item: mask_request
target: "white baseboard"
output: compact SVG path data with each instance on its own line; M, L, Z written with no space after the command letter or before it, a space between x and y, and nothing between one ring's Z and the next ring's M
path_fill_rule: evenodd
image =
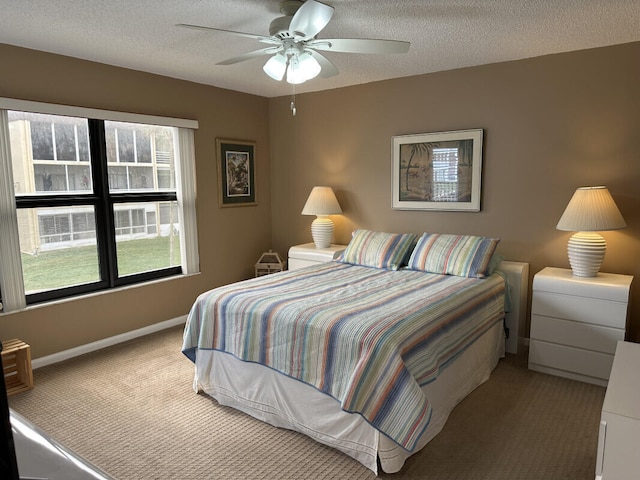
M32 360L32 369L34 369L66 360L71 358L130 340L166 329L186 323L187 315L176 318L150 325L146 327L121 334L67 350Z

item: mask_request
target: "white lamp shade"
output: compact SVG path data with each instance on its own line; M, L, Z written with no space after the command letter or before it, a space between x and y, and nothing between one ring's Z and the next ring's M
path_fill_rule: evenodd
M557 225L557 230L572 231L603 231L621 229L627 226L609 191L605 186L598 186L596 187L581 187L577 189L566 208Z
M302 71L306 81L314 78L321 72L321 67L317 60L308 52L303 52L299 57L299 67Z
M325 186L314 186L303 208L302 213L304 215L328 215L341 214L342 211L332 188Z
M275 80L280 81L283 79L287 66L286 57L282 53L278 53L270 58L263 67L264 72Z
M615 230L625 228L626 224L611 195L605 186L597 187L582 187L577 189L565 210L557 225L556 229L577 232L570 239L568 243L568 253L569 261L575 276L584 277L596 277L606 253L606 241L597 231Z
M341 214L342 210L331 187L321 186L315 186L312 190L306 202L302 211L302 215L316 215L317 217L312 223L311 227L312 235L316 248L328 248L331 244L334 228L333 222L327 215Z
M321 66L311 54L307 52L304 52L299 55L296 54L291 56L289 63L289 67L287 71L287 82L291 84L299 84L316 77L321 72Z

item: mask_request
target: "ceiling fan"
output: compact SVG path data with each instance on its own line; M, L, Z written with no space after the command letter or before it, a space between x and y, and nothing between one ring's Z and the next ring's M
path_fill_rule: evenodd
M335 12L333 7L314 0L282 0L279 5L284 16L272 20L269 29L269 36L259 35L190 24L178 24L177 26L201 30L222 32L254 39L271 46L243 54L217 63L217 65L229 65L263 56L271 56L262 69L272 78L280 82L286 76L286 81L291 84L299 84L316 77L329 77L337 74L338 70L329 59L318 51L350 53L371 53L375 54L404 53L408 52L410 43L405 41L370 39L317 39L316 35L326 27Z

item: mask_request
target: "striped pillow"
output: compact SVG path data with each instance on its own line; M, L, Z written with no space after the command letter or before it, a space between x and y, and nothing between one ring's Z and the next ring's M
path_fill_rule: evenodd
M416 235L412 234L397 234L364 230L356 230L353 235L352 239L343 254L338 261L351 264L383 269L398 270L405 262L412 248L415 243Z
M431 234L424 233L420 238L408 262L408 268L433 273L475 278L483 278L487 276L492 256L500 239L467 235Z

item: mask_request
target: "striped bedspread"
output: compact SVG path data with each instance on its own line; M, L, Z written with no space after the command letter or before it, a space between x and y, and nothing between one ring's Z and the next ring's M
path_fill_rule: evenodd
M504 279L497 273L486 279L472 279L406 270L390 271L331 262L300 269L261 277L217 288L201 295L191 309L184 332L183 353L194 362L198 349L213 349L227 352L244 361L260 363L315 387L339 401L343 410L358 413L380 431L411 452L430 420L431 406L420 387L436 378L437 373L478 337L504 317Z

